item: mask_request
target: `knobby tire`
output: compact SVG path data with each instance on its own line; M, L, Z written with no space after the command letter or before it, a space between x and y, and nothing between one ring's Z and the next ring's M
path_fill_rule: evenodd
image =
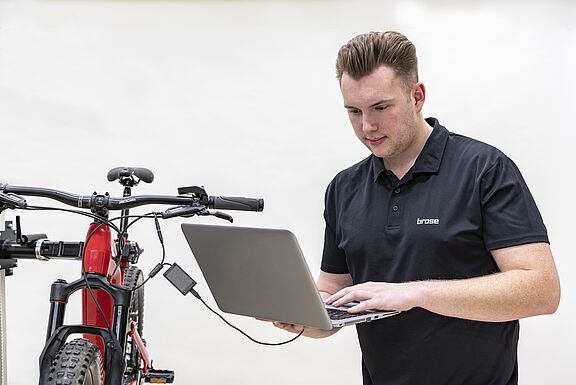
M59 350L51 365L47 385L103 385L103 373L101 356L98 347L88 340L82 338L78 338L67 343Z

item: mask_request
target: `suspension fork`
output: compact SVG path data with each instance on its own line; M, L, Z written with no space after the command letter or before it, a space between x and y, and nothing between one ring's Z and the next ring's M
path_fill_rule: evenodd
M111 330L119 344L119 347L124 353L126 345L129 314L129 308L132 296L132 292L126 289L110 284L105 277L92 273L87 273L85 278L81 278L71 283L62 280L58 280L52 284L50 298L51 303L47 334L48 341L63 325L68 298L76 291L82 289L86 290L86 280L91 288L97 289L101 292L105 292L113 300L114 306L112 321L110 325ZM107 349L101 338L93 333L89 332L84 335L99 347L103 358ZM78 327L85 326L88 330L92 325L83 324ZM106 328L96 324L95 326L105 330Z

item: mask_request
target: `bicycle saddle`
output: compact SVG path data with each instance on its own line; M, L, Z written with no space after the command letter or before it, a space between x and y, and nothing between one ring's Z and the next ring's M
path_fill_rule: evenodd
M145 168L133 167L115 167L108 172L107 177L108 181L112 182L119 179L124 178L130 178L133 176L137 177L140 180L147 183L151 183L154 179L154 175L152 171Z

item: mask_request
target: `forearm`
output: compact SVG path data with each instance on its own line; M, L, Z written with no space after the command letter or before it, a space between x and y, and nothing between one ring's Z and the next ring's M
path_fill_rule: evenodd
M560 283L550 249L547 244L540 243L516 246L498 250L492 252L501 272L473 278L453 280L432 280L401 283L369 282L347 287L329 297L326 301L337 306L353 301L360 301L359 305L353 307L349 311L356 312L375 310L390 310L407 311L417 306L442 315L466 319L495 322L500 322L518 319L536 315L553 313L557 308L560 297Z
M554 312L558 306L559 296L559 285L555 276L545 277L542 272L526 270L513 270L480 277L460 280L432 281L411 282L406 285L417 294L414 305L438 314L460 318L483 321L499 322L513 320L541 314L549 314Z

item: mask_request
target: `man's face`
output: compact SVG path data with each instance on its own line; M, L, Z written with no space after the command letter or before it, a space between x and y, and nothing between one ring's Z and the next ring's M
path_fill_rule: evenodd
M411 93L397 76L394 70L388 67L381 66L368 75L356 80L344 73L341 79L341 90L350 121L358 138L373 154L384 159L393 159L407 150L414 141L416 135L417 117L421 106L415 102Z

